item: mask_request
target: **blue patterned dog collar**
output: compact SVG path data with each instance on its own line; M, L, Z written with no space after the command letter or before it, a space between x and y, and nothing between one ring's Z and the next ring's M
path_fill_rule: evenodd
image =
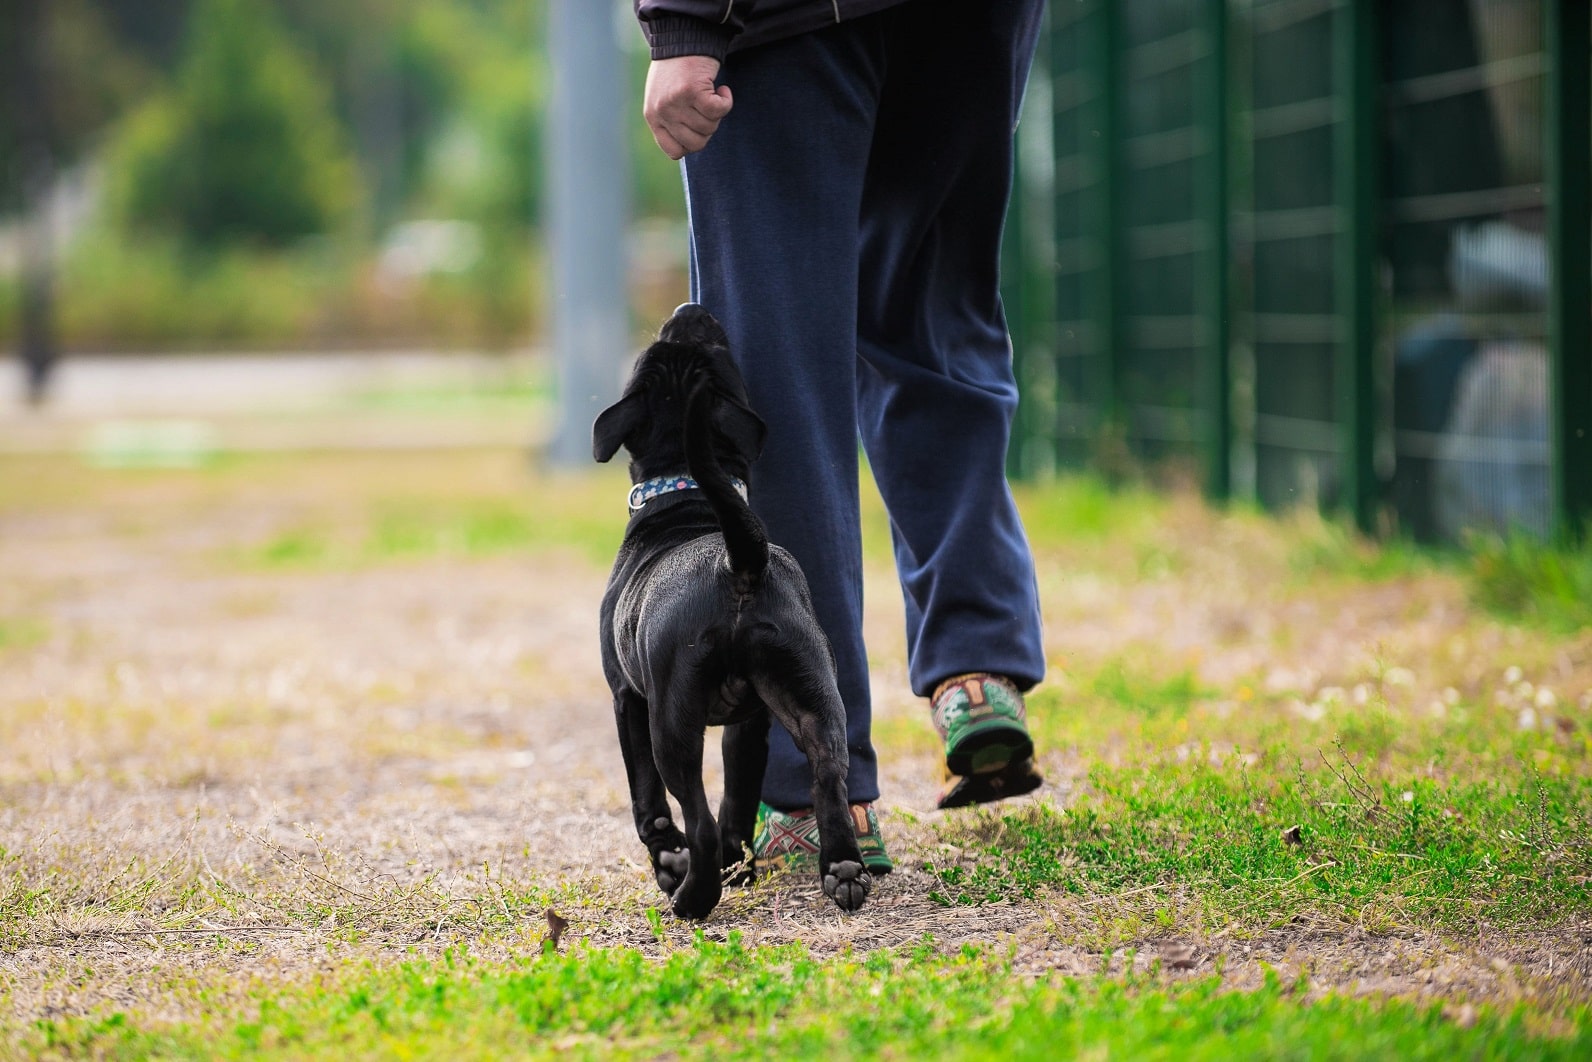
M632 485L627 500L629 513L633 516L640 511L649 500L667 493L684 490L701 489L697 481L688 476L667 476L654 478ZM747 497L747 487L743 481L732 477L730 481L744 501Z

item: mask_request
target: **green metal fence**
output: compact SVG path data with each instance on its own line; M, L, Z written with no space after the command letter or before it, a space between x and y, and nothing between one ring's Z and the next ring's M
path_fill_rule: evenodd
M1020 167L1008 241L1007 297L1023 401L1010 461L1015 475L1041 474L1053 467L1133 467L1195 474L1212 497L1250 496L1273 508L1309 503L1348 512L1364 530L1396 529L1423 538L1453 537L1464 527L1577 530L1592 511L1592 266L1588 266L1591 37L1584 0L1438 0L1388 5L1356 0L1079 0L1054 4L1020 133Z

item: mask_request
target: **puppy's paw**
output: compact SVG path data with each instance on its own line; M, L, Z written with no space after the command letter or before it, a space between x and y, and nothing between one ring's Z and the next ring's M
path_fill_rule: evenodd
M690 852L683 847L675 850L663 850L656 853L653 858L656 883L664 893L672 896L689 874L690 864Z
M861 862L847 860L833 862L822 875L822 890L844 911L855 911L863 905L872 886L872 878Z
M720 899L721 891L717 881L701 877L687 877L680 887L671 897L671 905L676 916L683 919L698 920L705 919L715 907Z

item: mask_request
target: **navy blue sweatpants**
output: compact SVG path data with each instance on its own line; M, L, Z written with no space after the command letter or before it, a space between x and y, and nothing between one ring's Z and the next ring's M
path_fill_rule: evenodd
M858 803L878 797L866 654L861 631L863 594L858 506L859 434L888 510L905 601L911 687L921 697L949 675L976 670L1007 674L1027 689L1045 672L1032 556L1004 476L1004 461L1017 395L998 283L1001 231L1012 180L1014 127L1037 36L1043 0L911 0L883 12L731 55L720 72L735 105L707 146L684 161L692 245L692 296L724 323L756 409L769 425L767 444L753 471L750 500L776 542L791 550L806 571L820 620L833 643L848 718L849 796ZM809 766L786 734L775 725L763 794L769 805L788 810L811 805Z

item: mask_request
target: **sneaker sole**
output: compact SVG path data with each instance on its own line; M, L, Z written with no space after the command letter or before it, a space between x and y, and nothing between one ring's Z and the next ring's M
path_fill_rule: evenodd
M1029 757L1010 763L1000 771L954 777L937 801L937 807L941 810L994 802L1034 791L1043 784L1043 779Z
M1004 719L996 719L974 726L957 743L955 749L947 751L946 766L951 774L966 777L1002 774L1010 765L1032 759L1034 747L1031 737L1021 725Z

